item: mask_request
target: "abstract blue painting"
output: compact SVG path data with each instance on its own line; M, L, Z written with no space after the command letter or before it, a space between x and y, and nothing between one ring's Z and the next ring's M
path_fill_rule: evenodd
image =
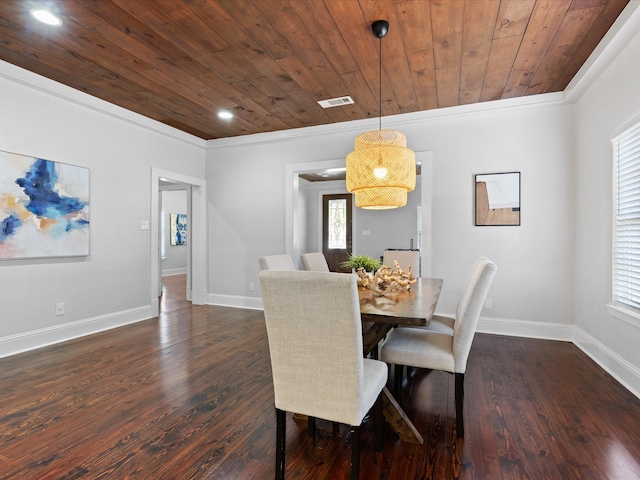
M170 245L173 246L182 245L186 245L187 235L187 214L170 214Z
M67 256L89 256L89 169L48 160L0 151L0 260L13 259Z

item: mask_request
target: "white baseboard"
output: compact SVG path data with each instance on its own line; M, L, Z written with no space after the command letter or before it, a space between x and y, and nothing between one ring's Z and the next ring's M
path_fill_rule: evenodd
M262 298L231 295L212 294L208 294L208 299L207 304L212 305L224 306L238 308L243 308L257 310L263 310Z
M578 327L574 327L574 334L573 343L612 376L621 384L640 399L640 370L610 349Z
M550 323L507 319L480 317L476 331L480 333L484 333L532 338L566 341L573 341L573 325L567 324Z
M640 370L600 342L579 328L573 325L490 318L481 318L478 323L477 332L484 333L503 335L564 341L569 341L573 343L621 384L637 397L640 398Z
M193 305L204 305L208 304L208 297L209 295L206 289L201 289L203 290L192 290L192 300L191 300Z
M46 328L0 338L0 358L58 343L125 325L152 318L151 306L144 306L105 315L54 326Z
M640 370L581 329L573 325L480 317L477 332L482 333L554 340L572 342L633 394L640 399ZM0 358L31 350L155 317L152 304L140 307L24 333L0 338ZM230 295L208 294L206 304L257 310L263 310L261 298Z
M162 277L169 276L179 275L188 273L186 267L180 267L182 268L164 269L162 271Z

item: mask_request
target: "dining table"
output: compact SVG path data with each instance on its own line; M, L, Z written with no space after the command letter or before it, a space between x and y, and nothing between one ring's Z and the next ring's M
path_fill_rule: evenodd
M427 326L435 311L436 305L442 288L443 280L435 278L418 278L416 283L410 285L410 290L377 292L360 286L358 288L361 317L363 324L363 352L365 356L376 350L379 343L392 329L401 326ZM423 445L424 440L390 391L385 387L383 391L383 409L385 417L402 441Z

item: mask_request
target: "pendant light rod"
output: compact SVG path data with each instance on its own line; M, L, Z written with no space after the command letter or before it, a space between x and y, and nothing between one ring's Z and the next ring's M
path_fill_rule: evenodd
M392 130L382 130L381 126L382 116L382 38L388 33L389 23L385 20L378 20L371 25L374 36L380 39L379 54L379 130L368 131L356 137L354 150L346 156L346 187L348 191L354 194L356 207L360 208L381 210L401 207L407 205L407 193L414 189L416 173L414 152L407 148L405 135L398 131Z
M382 114L382 37L380 37L379 42L379 130L382 130L381 126Z
M379 130L382 130L381 126L382 112L382 44L382 38L384 38L388 32L389 26L389 22L385 20L378 20L372 23L372 31L374 35L380 40L379 43Z

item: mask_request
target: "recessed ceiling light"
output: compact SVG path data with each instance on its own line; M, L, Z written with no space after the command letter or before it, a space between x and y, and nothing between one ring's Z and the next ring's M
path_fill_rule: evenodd
M42 10L31 10L31 15L38 20L48 25L57 26L61 25L62 21L56 16L50 12L46 10Z
M223 111L218 112L218 117L222 119L229 119L233 118L233 114L230 112L225 110L221 110Z

